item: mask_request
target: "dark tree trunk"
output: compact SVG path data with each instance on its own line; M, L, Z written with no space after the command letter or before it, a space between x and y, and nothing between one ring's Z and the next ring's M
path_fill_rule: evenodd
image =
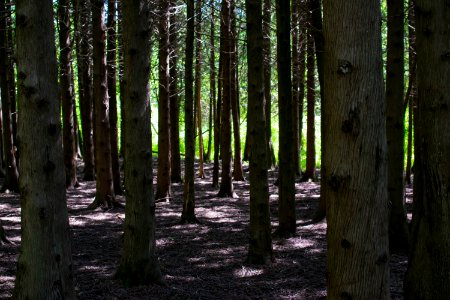
M279 133L279 208L278 212L279 226L276 233L283 237L295 235L296 229L295 202L295 172L293 162L293 151L294 147L292 138L293 134L292 93L290 32L290 0L277 0L276 14L277 16L277 57L278 79Z
M326 197L327 233L327 297L331 299L389 299L388 197L387 192L387 153L385 119L385 110L381 38L381 19L380 2L376 0L365 1L357 0L324 1L325 65L325 104L322 117L327 125L321 148L326 150L322 166L326 180L321 188Z
M389 243L391 251L401 251L408 252L408 229L404 199L403 173L404 169L404 59L404 30L403 26L404 18L404 1L392 0L387 0L388 17L387 26L387 59L386 82L386 128L388 152L388 191L389 201L391 205L390 209L389 230Z
M110 132L109 113L109 104L107 78L106 53L106 39L104 19L104 0L92 0L92 7L93 55L93 88L95 121L95 132L94 139L95 143L96 169L96 196L94 201L88 208L93 209L99 206L110 207L116 205L114 189L112 172Z
M314 42L313 37L310 30L307 39L307 60L306 64L307 70L307 81L306 85L307 89L306 93L307 103L307 131L306 144L307 142L306 151L306 167L305 172L302 179L303 181L314 180L315 178L315 169L316 165L315 152L315 70L314 47Z
M408 267L405 280L405 299L446 299L450 293L450 226L449 208L450 202L449 194L450 184L450 110L450 86L446 83L450 81L449 62L449 49L450 31L448 25L450 21L450 10L447 1L442 0L434 1L417 0L415 9L416 17L417 82L418 97L417 122L415 122L415 143L414 192L414 201L411 237L411 248Z
M194 0L187 0L187 28L185 54L185 173L184 182L183 205L181 220L182 223L193 223L197 221L195 214L195 171L194 167L195 149L195 135L194 112L194 97L193 82L194 78L193 73L194 43L194 32L195 28L194 15Z
M247 53L252 53L248 57L248 123L251 147L250 160L250 231L249 248L247 260L249 263L262 264L272 263L273 259L269 203L268 176L267 167L268 155L267 151L264 94L264 74L262 18L262 5L261 0L246 0L247 22Z
M77 177L77 165L76 161L77 153L76 136L74 119L75 109L75 98L74 87L72 83L72 68L71 64L72 56L72 44L70 34L70 0L58 0L59 37L60 57L59 55L60 72L59 76L60 90L60 98L62 110L63 128L63 143L66 185L67 188L72 188L78 186Z
M116 58L116 0L108 0L107 27L107 65L109 105L110 134L111 150L111 164L112 170L114 191L116 195L121 195L122 193L119 162L118 127L117 101L116 84L116 65L117 67Z
M232 154L231 145L231 108L232 92L231 85L232 71L231 54L232 50L231 35L231 8L235 5L231 5L233 0L223 0L221 10L221 43L223 43L223 47L221 47L222 73L222 95L221 128L221 144L222 170L220 188L218 195L220 197L233 197L234 194L233 189L231 167Z
M171 10L170 17L170 33L169 40L170 49L169 51L170 55L169 62L170 68L169 72L170 78L170 116L171 122L170 133L171 143L170 141L171 157L171 182L182 182L181 171L180 137L179 136L179 107L178 72L177 68L178 58L178 42L176 10L175 5L176 7L177 2L173 0L170 3Z
M1 102L2 106L1 110L2 114L2 146L6 164L5 173L5 179L1 188L2 193L7 190L18 192L19 190L19 175L16 162L16 153L13 138L13 121L11 112L12 102L15 102L15 99L11 97L10 88L13 78L10 78L8 72L10 68L12 68L10 59L9 59L7 51L8 47L8 38L7 34L9 13L7 12L5 0L1 0L0 3L0 77Z
M6 232L3 227L2 221L0 219L0 245L4 244L8 244L11 243L8 238L6 234Z
M56 55L55 37L52 1L21 0L16 3L16 27L20 117L19 129L21 161L19 168L21 176L20 182L21 222L21 246L13 295L13 299L76 299L73 281L70 236L65 190L65 178L60 116L60 104L58 98L58 73Z
M204 151L202 129L202 116L201 93L201 79L202 67L201 44L202 46L201 32L202 12L201 14L202 4L202 0L196 0L196 54L195 77L195 114L194 119L196 120L195 125L198 131L199 158L199 169L198 178L205 178L204 171Z
M217 77L218 85L218 94L216 106L215 118L214 123L215 123L214 128L214 157L213 172L213 176L212 187L219 187L219 165L221 141L221 124L222 106L222 102L223 70L223 55L220 55L219 62L218 79ZM222 38L220 40L220 53L223 53L224 42ZM220 35L222 36L223 29L221 26L221 31Z
M171 184L171 173L170 169L171 165L170 140L170 103L169 91L170 87L169 68L169 49L170 51L169 27L170 19L169 2L165 0L159 0L159 55L159 89L158 112L158 161L156 198L158 201L162 199L169 199L171 196L171 192L170 188Z
M91 0L74 0L76 3L74 13L76 42L79 92L79 98L81 118L81 124L83 140L84 178L83 179L87 181L91 181L95 179L94 160L93 121L93 112L92 59L92 53L90 49L91 33L92 26L90 21L91 7Z
M16 47L14 35L15 28L13 26L13 16L12 18L14 0L8 1L9 9L6 10L7 12L6 26L7 30L7 47L8 57L9 61L7 74L8 78L10 94L11 116L12 127L13 143L16 147L18 146L17 139L17 115L16 84L15 67L14 69L15 59L15 51ZM15 152L17 164L19 161L19 153Z
M210 61L209 59L210 67L210 103L209 107L208 138L208 142L207 151L204 158L208 162L210 161L212 144L213 134L213 121L215 120L217 111L216 108L216 77L215 54L215 18L214 11L215 13L214 5L214 1L210 0L209 5L211 10L210 23Z
M300 28L299 1L293 1L291 5L292 27L291 31L292 39L292 99L293 111L292 109L293 117L293 141L294 147L293 154L294 158L293 163L296 176L301 176L300 141L300 128L301 130L299 119L301 113L299 109L300 107L299 103L300 99L299 86L300 88L300 69L299 48ZM302 23L301 26L305 26Z
M126 205L122 259L115 277L121 279L125 286L132 286L153 283L163 283L158 261L155 252L156 248L155 237L155 203L153 195L152 150L150 115L150 88L149 83L150 67L150 30L148 21L150 16L149 2L144 0L130 0L123 2L123 11L124 65L124 94L126 120L128 120L126 138L125 168L126 186Z
M117 6L117 12L118 16L117 21L118 35L117 39L118 47L118 74L120 95L119 96L119 101L121 109L120 112L120 127L121 131L120 140L120 155L123 159L125 150L125 123L124 100L123 96L124 92L124 83L123 79L124 69L123 60L124 62L124 58L123 47L124 49L123 41L123 37L122 14L122 1L118 1ZM123 160L123 164L125 163Z

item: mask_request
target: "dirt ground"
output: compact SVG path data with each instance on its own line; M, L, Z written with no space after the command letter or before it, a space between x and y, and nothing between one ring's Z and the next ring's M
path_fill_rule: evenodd
M182 206L182 184L173 184L173 201L157 203L157 254L167 287L152 285L124 289L120 283L112 279L120 258L122 228L125 210L119 209L104 212L100 209L91 212L85 208L92 202L95 192L95 182L82 182L79 188L67 191L72 240L75 283L78 299L266 299L326 299L326 251L326 222L297 228L297 236L286 240L274 240L273 245L276 262L266 267L246 265L244 261L247 253L249 213L249 182L235 182L234 187L238 198L216 198L217 189L211 187L212 170L209 164L206 169L207 179L196 181L196 212L201 224L179 225ZM9 238L14 244L0 245L0 299L9 299L12 294L20 242L20 207L18 194L0 194L0 214ZM297 219L299 224L308 220L313 214L319 198L319 184L311 182L304 183L296 182ZM407 262L406 256L391 255L391 299L403 299L402 284ZM278 191L274 183L276 174L272 171L270 175L270 194L272 226L276 229ZM411 189L407 187L407 196L411 198Z

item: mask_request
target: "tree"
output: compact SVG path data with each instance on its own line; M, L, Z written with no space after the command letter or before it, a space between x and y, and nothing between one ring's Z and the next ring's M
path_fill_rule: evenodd
M194 0L187 0L187 28L185 54L185 173L184 182L183 205L181 220L182 223L192 223L197 222L195 214L195 171L194 167L195 149L195 132L194 113L193 68L194 46L194 31L195 27L194 16Z
M178 62L178 41L176 7L177 2L173 0L170 3L171 14L170 12L169 42L170 48L169 52L170 54L169 62L170 68L169 72L170 78L170 117L171 121L170 134L171 142L170 140L171 162L171 182L182 182L181 173L181 162L179 128L179 107L180 103L179 99L178 76L177 64Z
M92 25L90 21L91 4L91 0L74 0L75 4L74 17L76 48L77 57L79 101L80 108L83 145L84 175L83 179L87 181L91 181L95 179L94 160L93 120L93 101L92 78L92 52L90 49L90 40Z
M268 176L267 168L268 154L266 144L264 86L263 36L262 25L262 5L261 0L246 0L247 24L247 53L252 53L248 57L248 122L250 142L252 146L250 156L250 241L247 261L251 263L264 264L270 263L273 259L269 205Z
M0 245L4 244L11 243L8 239L5 231L3 227L3 224L0 218Z
M300 73L300 53L299 40L301 31L300 26L300 1L293 1L291 5L292 28L291 32L292 38L292 88L293 122L294 130L293 137L294 153L293 151L294 162L293 160L295 174L300 177L301 173L300 155L301 147L301 136L300 129L301 131L300 121L302 117L303 111L300 111L300 103L303 99L300 100L300 86L301 82ZM305 24L301 24L303 28Z
M326 180L322 188L326 197L327 233L327 296L331 299L389 299L389 272L387 170L384 91L383 84L381 41L381 21L380 2L376 0L367 1L353 0L324 1L325 70L325 99L322 116L326 125L323 148L328 149L324 153L322 169Z
M61 135L60 108L58 99L57 68L55 38L52 1L44 1L18 0L16 4L16 27L20 117L18 132L20 141L19 146L21 157L19 169L21 176L20 184L21 198L21 246L13 295L13 299L76 299L73 285L69 223L66 205L64 162Z
M223 0L221 8L221 49L220 58L222 66L221 79L221 86L222 90L221 94L222 102L221 106L220 143L221 143L220 148L222 159L222 170L220 188L218 195L220 197L233 197L234 193L233 188L231 168L231 162L232 158L231 151L231 101L232 97L231 80L232 76L231 57L232 48L231 37L231 16L232 0Z
M1 0L0 5L0 79L2 122L3 154L4 152L6 166L5 175L5 179L1 191L11 190L12 191L19 192L19 175L16 162L16 154L13 137L13 121L11 112L12 108L12 102L16 102L10 91L13 78L10 77L8 73L9 69L12 68L10 60L7 53L8 43L8 34L7 36L8 23L7 18L9 17L6 8L6 0Z
M403 181L404 159L404 54L404 29L403 25L404 19L404 1L392 0L387 1L388 18L387 31L387 59L386 82L386 126L388 158L388 194L391 205L389 224L390 246L391 250L401 250L408 251L408 227L406 219L406 211L404 205L404 190Z
M75 94L74 87L72 83L72 67L71 63L72 57L72 43L70 35L70 0L58 0L59 37L60 57L59 55L60 63L59 77L60 87L60 97L62 110L63 126L63 139L64 161L66 173L66 188L72 188L78 186L77 175L77 165L76 160L77 152L76 137L75 132L74 113L76 116L75 105Z
M290 0L277 0L276 12L277 24L277 58L278 80L279 133L279 207L278 212L279 226L276 233L284 238L295 234L296 230L295 201L295 172L293 163L293 142L292 138L293 134L292 91L291 62L290 33Z
M171 176L170 167L171 163L170 142L170 107L169 103L170 99L169 94L170 87L169 72L169 51L170 47L169 30L170 17L169 2L165 0L159 0L159 51L158 55L159 61L159 89L158 112L158 158L157 181L157 185L156 198L158 201L162 199L169 199L171 195L170 187L171 183Z
M153 186L151 141L149 83L150 67L150 30L148 21L150 16L149 1L143 0L131 0L122 3L123 15L124 65L124 96L126 128L125 175L126 203L123 248L122 259L115 277L121 279L125 286L131 286L152 283L162 283L162 278L157 258L155 254L155 203L153 193Z
M94 140L95 144L96 182L96 194L94 202L89 207L91 210L99 206L112 207L118 204L115 199L112 171L109 113L109 102L107 86L107 73L105 45L106 41L104 18L104 0L92 0L92 11L93 51L93 87L95 122L95 129Z
M210 161L210 155L212 146L213 132L213 121L215 120L217 112L216 109L216 77L215 54L215 17L214 0L210 0L209 5L211 10L210 19L210 55L209 59L210 69L210 105L209 105L208 142L207 151L204 157L205 161Z
M107 25L107 81L108 85L109 107L110 132L111 154L111 167L113 179L113 184L115 195L121 195L122 193L120 174L119 158L118 125L117 104L116 81L116 4L116 0L108 0Z
M408 267L405 280L405 298L410 299L432 299L447 298L450 292L450 259L448 255L450 248L449 234L450 230L449 206L450 202L448 191L450 187L450 133L448 129L450 125L449 99L450 89L447 83L450 79L449 65L450 59L448 44L450 37L450 31L447 24L450 19L450 13L447 0L430 1L416 0L416 36L418 105L415 126L415 144L414 197L413 215L411 231L411 247Z

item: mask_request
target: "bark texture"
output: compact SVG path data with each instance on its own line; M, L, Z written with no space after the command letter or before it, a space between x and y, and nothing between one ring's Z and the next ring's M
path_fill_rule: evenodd
M325 104L323 108L326 125L323 148L327 149L323 162L323 175L326 179L322 189L325 193L327 222L327 298L332 299L389 299L389 273L387 167L384 91L382 69L380 3L376 0L367 1L357 0L324 1L325 63Z
M13 295L13 299L76 299L73 283L70 235L66 203L64 163L61 132L60 109L58 98L57 67L52 1L42 1L22 0L17 2L16 7L17 58L18 64L20 118L18 135L20 142L21 161L20 166L21 179L20 183L21 199L21 246Z
M149 2L144 0L130 0L123 2L123 27L124 51L124 98L126 121L126 126L125 177L126 203L123 248L122 258L116 275L126 286L130 286L153 283L162 283L162 278L155 252L156 245L155 240L155 203L153 193L152 157L150 113L150 88L149 84L150 68L150 30L148 20L150 16Z
M407 273L405 281L405 299L446 299L450 293L450 258L448 254L450 250L450 198L449 194L450 186L450 116L450 87L448 83L450 79L450 55L448 42L450 38L450 8L446 0L430 1L416 0L416 26L418 110L416 116L415 147L417 151L415 157L414 201L411 237L412 242Z
M262 0L246 0L247 22L247 53L253 53L248 58L248 121L249 135L251 145L250 162L250 233L248 257L247 259L249 263L264 264L270 263L273 259L270 218L269 205L269 198L267 164L268 149L266 139L266 132L264 90L264 72L263 49L262 14Z

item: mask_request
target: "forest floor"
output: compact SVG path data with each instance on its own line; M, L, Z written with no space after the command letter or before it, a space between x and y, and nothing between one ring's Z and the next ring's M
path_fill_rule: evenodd
M207 179L196 181L196 214L201 223L192 225L180 225L183 185L173 184L173 200L157 203L156 215L157 223L156 233L157 253L167 287L155 285L126 288L112 278L120 259L122 229L124 218L124 209L105 211L99 209L92 211L85 209L93 200L95 192L95 182L81 182L79 187L67 192L72 241L75 284L78 299L267 299L326 299L326 222L298 227L296 236L285 240L273 239L275 261L271 266L262 267L245 264L248 242L249 210L249 182L233 182L237 198L216 198L217 189L211 187L212 169L208 163L206 170ZM19 195L11 193L0 194L0 216L8 236L14 244L0 245L0 299L11 299L14 282L20 242L20 212ZM298 224L307 221L313 215L319 199L320 185L313 182L296 182L296 202ZM403 299L402 284L407 262L406 255L391 255L391 299ZM270 171L270 197L272 226L276 229L278 190L275 185L276 171ZM411 189L407 187L406 193L410 207ZM119 195L118 200L123 202L124 198Z

